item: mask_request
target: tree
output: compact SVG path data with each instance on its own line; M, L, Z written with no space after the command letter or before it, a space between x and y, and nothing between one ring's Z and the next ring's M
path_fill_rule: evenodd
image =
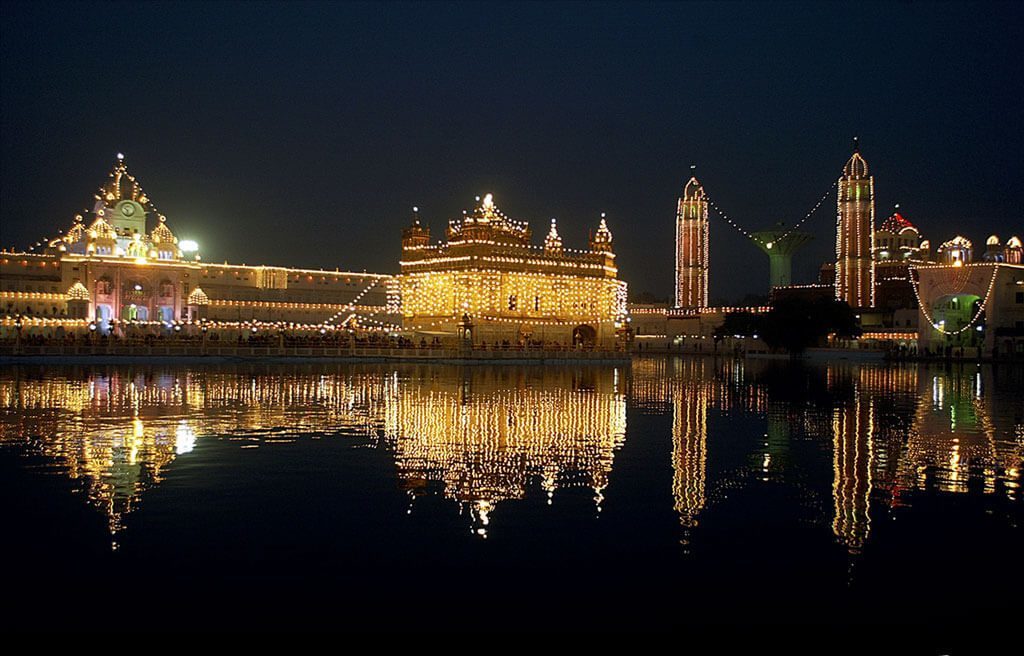
M730 313L716 332L716 338L731 335L759 336L772 349L784 349L794 355L801 353L807 348L821 343L827 335L834 334L843 337L854 337L860 334L856 316L851 308L844 302L826 298L813 301L798 299L787 299L777 302L767 314L756 315L748 312Z

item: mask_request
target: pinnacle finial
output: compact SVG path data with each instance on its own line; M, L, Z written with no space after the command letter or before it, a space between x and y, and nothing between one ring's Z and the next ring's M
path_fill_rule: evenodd
M859 153L859 137L854 135L853 140L853 152L855 153Z

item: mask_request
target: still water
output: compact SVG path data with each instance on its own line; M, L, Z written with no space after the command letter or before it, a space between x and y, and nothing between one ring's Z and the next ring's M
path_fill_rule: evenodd
M93 629L315 626L346 628L552 629L677 628L692 622L898 623L998 627L1020 612L1022 533L1021 469L1024 450L1024 369L984 366L801 365L788 363L654 357L635 359L632 366L236 365L7 366L0 370L0 506L5 574L2 621L10 625Z

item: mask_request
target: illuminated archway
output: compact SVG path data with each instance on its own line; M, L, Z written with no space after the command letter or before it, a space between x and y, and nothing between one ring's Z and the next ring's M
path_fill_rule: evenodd
M978 336L981 331L970 329L956 332L973 324L978 327L984 326L984 316L981 309L982 298L976 294L964 293L947 294L936 299L931 303L932 330L947 333L947 344L963 346L968 345L976 345L979 341Z
M577 346L592 347L596 342L597 335L595 327L583 324L573 328L572 339L573 346Z

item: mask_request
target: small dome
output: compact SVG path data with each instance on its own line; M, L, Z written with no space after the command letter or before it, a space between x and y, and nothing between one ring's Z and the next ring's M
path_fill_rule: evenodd
M151 233L151 241L155 244L159 244L164 243L173 244L175 241L174 235L167 226L165 222L161 221Z
M900 214L896 212L886 219L880 226L880 231L889 232L896 234L902 233L905 229L911 229L917 231L911 222Z
M1007 241L1006 246L1010 248L1021 248L1022 242L1017 236L1013 236Z
M117 236L115 229L100 216L89 227L90 236L95 239L116 240Z
M972 249L972 242L968 239L960 235L956 235L953 239L943 243L940 247L943 250L951 248L961 248Z
M86 301L90 300L90 295L87 289L80 281L76 281L68 290L66 294L67 301Z
M187 301L187 305L209 305L210 300L206 293L200 287L196 287L189 295Z
M920 244L920 249L925 250L931 249L930 248L930 241L928 240L923 240Z
M1000 241L997 235L991 235L986 241L986 246L996 246L1000 245Z
M854 152L844 167L843 173L845 177L852 178L864 178L868 176L868 166L866 162L859 152Z
M701 184L696 177L691 177L684 188L683 200L687 201L704 200L705 194Z

